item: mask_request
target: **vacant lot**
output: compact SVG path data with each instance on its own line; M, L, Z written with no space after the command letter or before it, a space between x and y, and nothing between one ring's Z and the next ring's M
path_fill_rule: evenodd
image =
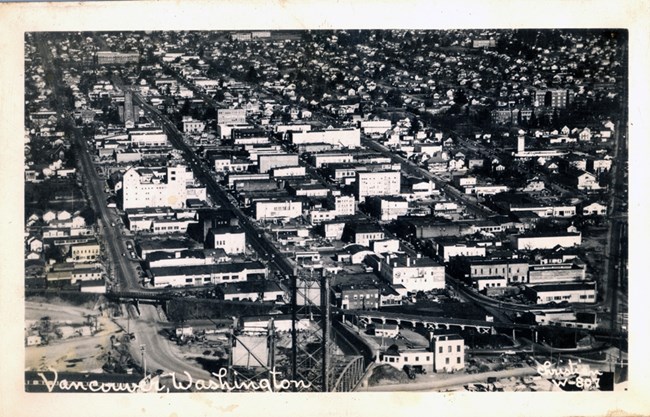
M110 318L100 315L97 319L99 331L92 336L78 336L64 340L60 339L52 332L49 344L45 346L25 347L25 369L36 370L51 368L60 371L74 371L78 372L91 371L100 371L111 348L111 336L121 333L120 329ZM25 312L26 328L30 327L32 323L38 324L43 317L49 317L53 329L59 324L71 326L80 326L87 323L87 315L98 315L100 311L94 311L87 308L27 301L25 305Z

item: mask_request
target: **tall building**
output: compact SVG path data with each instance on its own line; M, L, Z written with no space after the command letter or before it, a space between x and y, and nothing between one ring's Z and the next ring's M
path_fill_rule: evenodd
M183 165L163 168L131 168L126 171L122 180L122 209L153 207L169 207L177 209L186 207L187 199L197 199L205 202L207 190L203 187L196 187L193 174Z
M401 173L398 171L379 171L375 172L357 172L356 177L355 190L358 201L364 201L366 197L377 196L384 196L399 195L401 188Z

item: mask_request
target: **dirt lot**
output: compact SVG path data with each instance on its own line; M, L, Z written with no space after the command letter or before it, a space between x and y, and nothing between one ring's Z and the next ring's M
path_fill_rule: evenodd
M100 371L106 356L111 347L110 337L121 330L106 314L97 318L97 322L99 331L92 336L78 336L63 340L59 338L52 331L50 343L45 346L33 346L25 348L25 369L36 370L51 368L61 371ZM74 326L80 326L86 323L86 315L98 315L100 311L95 311L88 308L28 301L25 304L25 318L26 329L31 327L32 322L38 325L42 317L49 316L53 329L59 325Z

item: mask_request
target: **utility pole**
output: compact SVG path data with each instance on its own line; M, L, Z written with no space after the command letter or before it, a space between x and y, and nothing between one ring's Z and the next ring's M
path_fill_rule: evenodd
M322 285L322 301L324 305L322 310L323 332L323 336L322 349L323 353L322 372L322 379L323 383L322 390L324 392L329 392L329 378L330 358L328 346L329 346L330 332L330 322L331 308L329 300L329 290L330 282L327 274L323 274Z
M291 334L292 338L292 376L293 380L298 380L297 369L297 335L296 331L297 309L297 278L295 274L292 274L291 279L291 286L292 294L291 299L292 305L291 309L292 319L292 330ZM294 384L294 389L298 390L297 389Z
M268 337L268 346L269 368L269 380L273 380L273 375L271 375L271 372L275 372L275 334L274 321L272 318L269 322Z
M147 375L146 358L145 353L146 349L146 345L145 344L141 344L140 346L141 354L141 358L143 365L143 376L146 377Z

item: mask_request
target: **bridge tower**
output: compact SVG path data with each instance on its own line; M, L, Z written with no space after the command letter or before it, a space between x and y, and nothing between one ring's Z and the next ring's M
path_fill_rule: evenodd
M330 292L330 284L329 277L321 272L316 277L311 270L309 275L304 274L300 276L295 275L291 277L292 292L291 311L292 316L291 343L291 373L292 379L308 382L311 387L310 391L328 392L332 390L334 371L332 361L333 346L331 329ZM299 333L297 324L302 320L311 320L312 325L308 331L302 330ZM318 326L313 326L315 315L319 315Z

